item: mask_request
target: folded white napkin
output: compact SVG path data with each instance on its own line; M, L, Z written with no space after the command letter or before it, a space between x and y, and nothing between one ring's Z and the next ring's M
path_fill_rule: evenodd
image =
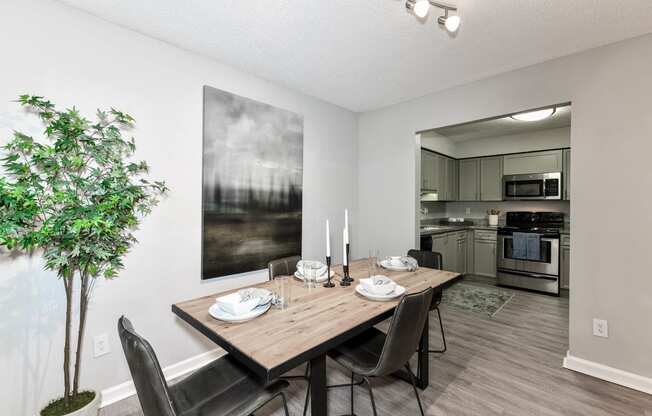
M377 275L370 278L364 278L359 280L364 290L371 294L380 295L387 295L393 292L396 287L396 283L387 277L381 275Z
M304 270L305 265L306 263L310 263L318 267L317 274L318 277L324 275L327 271L327 266L319 261L302 260L297 263L297 270L301 275L305 275Z
M228 313L238 316L249 312L259 305L262 299L258 296L253 296L251 292L252 291L242 290L231 294L217 298L216 302L219 308Z

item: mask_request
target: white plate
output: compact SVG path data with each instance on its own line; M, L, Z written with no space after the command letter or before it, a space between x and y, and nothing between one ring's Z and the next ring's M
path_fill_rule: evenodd
M387 301L395 299L405 294L406 290L403 286L397 285L393 292L387 295L380 295L372 294L366 291L359 283L356 287L356 291L361 295L369 299L377 301Z
M327 279L326 273L324 273L324 275L317 277L316 282L321 283L321 282L325 282ZM297 271L294 274L294 276L298 279L303 281L304 279L303 275ZM332 269L330 273L332 279L335 275L335 273Z
M221 309L217 304L213 304L209 309L209 314L214 318L218 320L226 322L235 323L243 322L251 320L263 314L269 310L271 306L271 302L258 306L252 310L244 314L240 315L233 315Z
M383 268L394 271L407 271L409 270L409 266L405 265L397 265L392 263L388 260L384 260L380 261L380 264Z

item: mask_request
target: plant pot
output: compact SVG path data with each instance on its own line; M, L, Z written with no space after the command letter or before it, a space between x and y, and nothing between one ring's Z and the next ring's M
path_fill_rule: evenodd
M101 402L101 392L94 391L95 395L94 399L85 406L71 413L68 413L64 416L98 416Z
M488 215L488 225L491 226L497 226L498 224L498 215Z

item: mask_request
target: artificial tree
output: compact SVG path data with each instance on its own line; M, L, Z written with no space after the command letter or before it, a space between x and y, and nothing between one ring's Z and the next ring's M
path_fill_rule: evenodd
M144 161L131 161L135 148L134 138L123 138L124 130L133 126L134 120L131 116L115 109L97 112L97 120L92 122L85 118L74 108L58 111L53 103L39 96L23 95L17 101L40 118L45 127L43 140L39 140L19 132L14 132L13 137L2 149L2 164L5 172L0 172L0 245L10 250L30 251L41 250L45 261L45 268L55 272L63 284L66 301L63 377L64 393L62 398L52 403L50 407L60 410L54 413L66 414L83 406L94 397L81 399L79 387L82 350L89 300L98 277L114 278L123 267L123 258L136 241L133 233L142 217L147 215L167 188L163 182L147 180L148 166ZM79 317L76 336L76 349L73 366L71 360L73 305L78 287Z

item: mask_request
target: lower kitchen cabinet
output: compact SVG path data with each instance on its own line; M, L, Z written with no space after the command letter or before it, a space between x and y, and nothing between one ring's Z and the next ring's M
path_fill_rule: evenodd
M459 231L442 234L433 235L432 240L433 242L432 251L440 253L442 256L443 269L463 274L467 272L467 235L466 231Z
M496 240L477 238L474 239L473 251L474 249L473 258L474 260L473 273L477 275L492 277L496 277Z

